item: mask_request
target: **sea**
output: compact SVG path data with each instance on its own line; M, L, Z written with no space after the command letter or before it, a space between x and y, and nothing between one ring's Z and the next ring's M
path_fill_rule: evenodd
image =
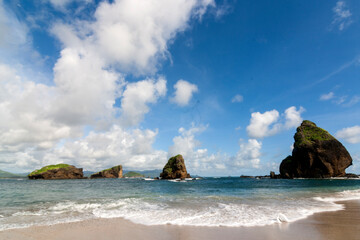
M247 226L260 226L295 221L319 212L340 210L344 208L338 201L360 199L360 180L352 179L250 179L235 177L228 177L212 178L208 177L195 180L175 181L144 179L95 179L73 180L48 180L0 179L0 230L19 228L37 225L46 225L102 218L123 218L138 224L153 225L161 225L166 224L196 226L226 226L230 227Z

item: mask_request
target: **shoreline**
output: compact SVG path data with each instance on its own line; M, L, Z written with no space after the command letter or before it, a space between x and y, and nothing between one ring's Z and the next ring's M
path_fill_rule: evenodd
M132 222L121 218L103 219L94 219L68 223L63 223L47 226L33 226L26 228L12 229L0 231L0 239L9 240L27 239L30 240L61 240L66 239L89 240L102 239L109 240L122 239L126 240L147 239L156 239L160 240L175 239L183 240L202 239L260 239L279 240L286 239L299 240L303 239L322 240L328 239L337 240L348 239L346 240L358 239L360 235L360 200L351 200L347 201L341 201L336 203L345 205L343 210L316 213L298 221L287 223L282 223L263 226L243 227L206 227L194 226L164 225L155 225L151 226L138 224Z

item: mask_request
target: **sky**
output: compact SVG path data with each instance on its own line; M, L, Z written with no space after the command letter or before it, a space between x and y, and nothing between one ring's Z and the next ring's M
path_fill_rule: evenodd
M340 140L352 156L354 164L346 171L360 174L360 1L354 0L305 1L301 0L222 0L38 0L0 0L0 169L15 172L28 172L48 164L68 163L89 171L96 171L120 164L127 170L162 169L170 156L183 154L189 174L212 176L264 175L272 171L278 172L281 161L292 152L294 132L304 119L311 120Z

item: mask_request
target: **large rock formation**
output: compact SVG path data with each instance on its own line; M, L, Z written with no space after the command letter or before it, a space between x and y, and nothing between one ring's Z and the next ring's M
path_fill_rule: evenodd
M175 156L170 158L165 166L164 165L163 171L160 175L161 178L164 179L190 178L190 176L187 172L183 157L181 156L183 155L177 155Z
M66 164L58 164L56 165L49 165L42 168L34 171L28 175L29 180L30 179L44 179L48 180L63 179L80 179L84 178L83 175L83 169L81 168L77 168L74 166Z
M122 165L118 165L108 169L103 170L97 173L91 175L90 178L122 178L123 176L123 172Z
M294 136L295 141L292 156L285 157L280 166L280 173L282 178L317 178L340 177L347 175L344 170L352 164L352 159L350 155L343 145L325 130L318 127L312 121L304 120L301 125L297 128L297 132Z

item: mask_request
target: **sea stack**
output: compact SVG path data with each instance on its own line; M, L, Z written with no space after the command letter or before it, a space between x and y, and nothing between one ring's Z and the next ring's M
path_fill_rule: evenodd
M30 179L43 179L47 180L66 179L80 179L84 178L83 175L83 169L81 168L76 168L75 166L66 164L59 164L55 165L49 165L42 168L34 171L29 174L28 177Z
M106 169L91 175L90 177L91 179L98 178L122 178L123 176L123 172L122 165L118 165L111 168L107 169Z
M161 178L164 179L178 179L178 178L182 179L186 178L190 178L190 174L188 174L186 168L184 160L182 156L182 155L179 154L170 158L165 166L164 165L163 171L160 175Z
M341 177L346 176L345 169L352 164L352 158L344 146L336 139L325 130L316 126L316 124L305 119L298 128L294 137L295 142L293 151L291 156L286 157L281 163L280 168L280 173L282 178L318 178Z

